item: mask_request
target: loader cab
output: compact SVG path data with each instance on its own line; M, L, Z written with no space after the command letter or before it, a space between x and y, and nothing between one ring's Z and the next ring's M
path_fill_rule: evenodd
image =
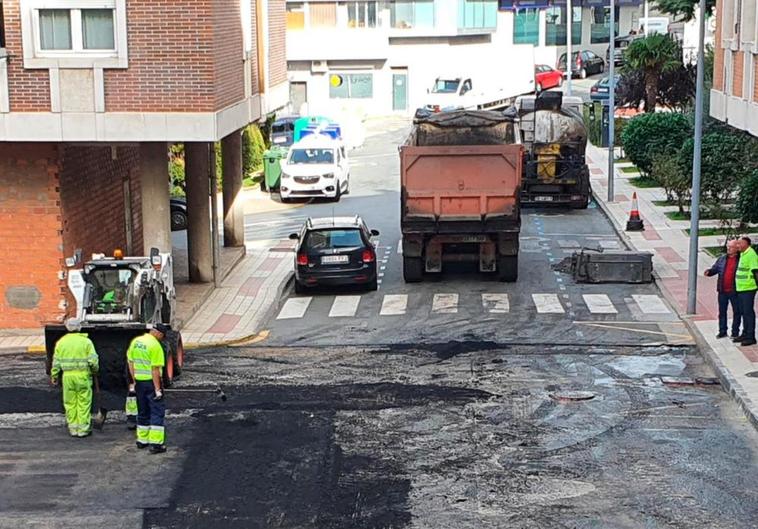
M82 305L85 319L92 322L134 321L134 315L140 311L135 306L140 270L150 266L147 259L113 259L103 258L86 263L82 272L83 287L82 296Z

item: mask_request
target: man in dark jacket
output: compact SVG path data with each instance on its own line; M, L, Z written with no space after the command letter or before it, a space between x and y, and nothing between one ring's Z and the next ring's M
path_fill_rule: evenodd
M736 274L740 258L738 242L730 239L727 243L727 254L718 258L714 265L705 272L705 277L718 276L717 286L719 310L719 331L716 338L723 338L727 336L727 315L728 305L732 305L733 319L731 329L732 338L740 337L740 326L742 318L736 287Z

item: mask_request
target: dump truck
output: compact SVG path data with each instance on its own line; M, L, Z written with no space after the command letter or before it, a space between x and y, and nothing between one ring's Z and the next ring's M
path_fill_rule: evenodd
M518 117L517 128L518 142L525 146L524 172L521 195L521 205L533 205L558 204L581 210L588 206L591 193L589 168L586 163L585 154L587 142L587 132L582 115L582 100L576 97L564 97L560 91L546 91L536 96L524 96L517 98L515 107Z
M406 282L421 282L426 274L441 273L445 262L478 262L479 271L495 274L500 281L516 281L518 276L520 213L519 195L522 175L523 147L515 143L514 120L499 111L456 111L436 113L418 111L412 132L400 149L401 185L401 223L404 278Z
M74 256L66 259L68 289L76 305L74 314L82 323L82 332L86 333L93 342L99 357L101 386L105 389L120 389L126 386L128 374L126 362L126 352L132 339L145 333L155 324L160 323L173 326L175 318L175 291L173 279L173 261L170 253L162 253L154 247L148 256L124 257L121 250L116 250L111 258L101 254L94 254L91 260L82 264L81 250L77 250ZM184 349L181 334L172 328L164 341L165 366L163 370L163 384L168 387L181 372L184 362ZM45 326L46 368L50 374L55 344L67 332L63 324L53 324Z

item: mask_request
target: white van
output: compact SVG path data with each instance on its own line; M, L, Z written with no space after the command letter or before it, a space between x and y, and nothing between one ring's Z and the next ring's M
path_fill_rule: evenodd
M324 135L311 135L305 137L291 146L287 156L281 163L281 175L280 194L282 202L286 202L294 198L304 198L321 197L332 198L339 202L341 195L349 192L349 179L350 167L344 144L340 141Z

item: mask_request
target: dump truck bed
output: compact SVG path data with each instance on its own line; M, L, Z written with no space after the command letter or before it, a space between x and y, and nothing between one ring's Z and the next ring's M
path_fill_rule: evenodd
M522 175L522 147L518 145L487 145L419 146L405 144L400 150L402 197L401 224L403 233L487 233L518 230L520 225L519 195Z

